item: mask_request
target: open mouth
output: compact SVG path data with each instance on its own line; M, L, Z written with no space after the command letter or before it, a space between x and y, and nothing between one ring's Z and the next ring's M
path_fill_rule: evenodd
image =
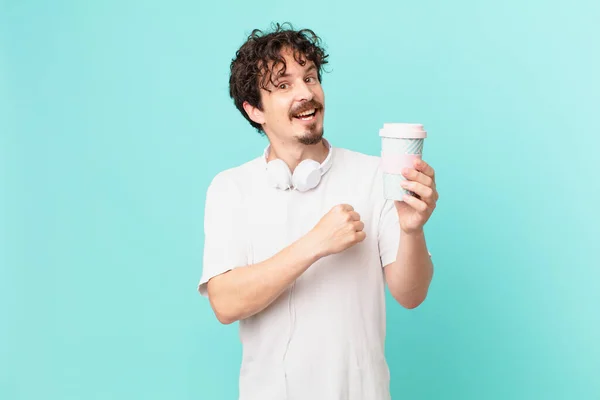
M301 113L294 115L294 118L298 119L302 121L309 121L314 119L318 110L314 108L313 109L307 110Z

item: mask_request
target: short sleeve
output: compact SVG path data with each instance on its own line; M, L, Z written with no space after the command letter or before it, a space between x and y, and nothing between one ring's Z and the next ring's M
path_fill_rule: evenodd
M398 214L393 201L391 200L386 200L383 205L380 217L378 234L379 248L380 255L382 266L385 266L395 261L396 259L399 246L400 234L400 228Z
M205 204L204 223L204 243L202 273L198 288L201 295L207 296L207 284L210 279L237 267L247 265L247 251L244 220L244 207L240 190L230 176L220 172L213 180L207 191Z
M381 262L383 267L395 261L397 257L397 253L399 248L400 236L400 227L398 213L393 200L386 200L382 209L378 233L379 247ZM430 258L432 253L428 252Z

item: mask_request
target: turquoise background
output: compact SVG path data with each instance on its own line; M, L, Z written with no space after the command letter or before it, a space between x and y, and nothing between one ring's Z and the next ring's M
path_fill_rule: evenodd
M274 20L314 29L323 39L332 58L323 82L327 100L326 135L334 144L371 154L379 154L378 128L385 122L423 122L429 133L423 155L436 169L441 200L426 232L437 270L428 300L414 311L389 303L387 349L394 399L600 399L600 284L598 195L600 82L600 4L596 1L441 1L297 2L101 1L0 1L0 264L0 399L235 399L241 350L236 325L222 327L195 288L201 273L203 204L207 186L215 173L259 155L266 143L237 112L227 94L229 61L252 28L267 28Z

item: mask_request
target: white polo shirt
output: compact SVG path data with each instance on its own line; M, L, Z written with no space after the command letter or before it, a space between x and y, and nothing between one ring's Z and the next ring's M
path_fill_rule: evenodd
M206 283L211 278L236 267L260 262L272 256L308 232L335 205L345 203L353 206L365 224L366 240L341 253L324 258L315 263L286 291L265 310L238 323L243 350L239 381L240 400L386 400L390 398L388 366L384 354L386 325L385 284L383 267L396 259L400 230L394 202L384 200L380 158L332 146L332 166L315 189L305 192L272 188L267 183L264 157L259 157L245 164L219 173L210 184L206 197L204 262L198 291L207 297Z

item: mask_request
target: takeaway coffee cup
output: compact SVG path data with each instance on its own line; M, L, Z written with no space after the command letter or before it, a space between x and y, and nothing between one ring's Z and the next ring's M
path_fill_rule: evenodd
M383 187L385 199L402 201L404 194L414 195L415 194L402 188L400 182L406 179L402 174L402 168L414 168L414 163L415 159L421 159L423 150L424 139L428 136L422 124L400 123L384 123L383 127L379 132L381 139L381 162L383 174Z

